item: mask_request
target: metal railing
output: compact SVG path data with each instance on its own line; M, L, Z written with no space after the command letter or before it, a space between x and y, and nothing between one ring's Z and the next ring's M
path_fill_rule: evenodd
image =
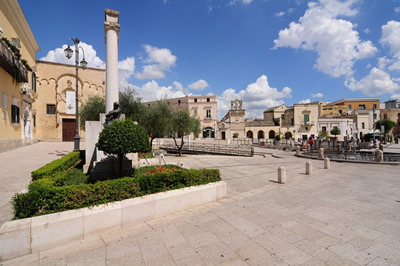
M203 154L227 155L236 156L240 156L251 157L254 155L254 151L253 147L247 146L233 145L219 144L197 143L185 143L182 149L182 153ZM178 152L178 148L176 146L174 142L165 142L159 146L160 148L168 151L169 152Z
M22 81L24 82L28 82L28 72L25 67L26 66L22 65L18 59L8 47L6 43L2 40L0 40L0 66L4 68L9 74L13 76L14 74L14 65L20 70L22 77Z

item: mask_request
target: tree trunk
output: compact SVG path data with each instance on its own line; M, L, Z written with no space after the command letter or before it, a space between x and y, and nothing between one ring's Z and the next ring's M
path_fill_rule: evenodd
M150 141L150 151L152 151L152 146L154 138L152 137Z
M179 156L180 158L182 154L182 150L184 143L184 137L182 134L181 139L181 144L179 150Z

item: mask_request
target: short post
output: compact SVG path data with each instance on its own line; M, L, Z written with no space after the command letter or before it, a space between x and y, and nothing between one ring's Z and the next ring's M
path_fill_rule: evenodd
M178 161L177 166L182 167L183 167L183 162L179 162Z
M164 156L165 155L161 154L159 156L159 165L162 165L164 160Z
M278 183L283 184L287 183L286 182L286 171L284 167L279 167L278 170Z
M320 159L324 159L324 150L325 149L321 148L319 150L319 157Z
M339 142L337 146L338 147L338 151L341 151L342 150L341 145Z
M296 146L296 155L300 155L300 147L298 146Z
M383 151L382 150L378 150L377 153L377 162L383 162Z
M329 169L330 167L330 159L329 158L325 158L324 161L324 169Z
M306 175L312 175L313 173L312 164L311 162L307 162L306 165Z

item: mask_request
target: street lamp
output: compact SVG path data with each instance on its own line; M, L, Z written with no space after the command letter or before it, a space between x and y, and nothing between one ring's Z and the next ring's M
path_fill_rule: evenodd
M87 62L85 61L85 57L83 48L79 45L80 41L78 38L72 39L74 38L69 38L68 43L68 47L64 50L65 54L65 56L69 59L72 57L73 51L70 47L69 41L71 40L74 42L75 46L75 56L76 78L76 84L75 99L76 103L75 107L76 111L76 130L74 140L74 151L78 151L80 150L80 146L79 125L79 103L78 82L78 78L79 56L79 48L82 49L83 54L83 58L80 64L83 70L87 68Z

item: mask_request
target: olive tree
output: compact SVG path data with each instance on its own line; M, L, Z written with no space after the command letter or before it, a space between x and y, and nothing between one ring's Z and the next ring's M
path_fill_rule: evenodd
M100 133L98 142L96 143L96 147L107 155L114 155L118 156L119 162L119 174L122 178L122 166L123 158L127 153L142 152L149 152L150 149L147 132L140 126L134 123L132 120L127 119L125 120L116 120L110 125L104 128Z
M388 133L395 127L396 123L393 121L389 119L382 119L384 120L380 120L376 121L376 128L380 129L382 125L383 127L384 125L384 139L383 137L385 144L386 142L386 133Z
M194 133L194 135L198 135L200 132L200 122L198 118L191 116L188 108L184 108L173 113L171 123L173 135L172 136L179 153L179 156L181 156L184 143L184 136ZM177 137L181 139L180 143L179 145L177 141Z
M80 119L80 128L85 131L85 121L99 121L100 117L99 118L100 113L105 113L105 100L103 97L97 96L93 96L89 97L86 103L82 104L79 115Z
M340 129L336 127L334 127L330 132L330 133L335 136L335 140L338 134L339 136L341 133Z
M156 138L161 138L169 135L172 131L172 127L171 123L173 112L169 102L165 100L161 100L150 106L146 108L141 120L140 123L146 130L151 139L150 142L150 147L152 147L153 140Z

